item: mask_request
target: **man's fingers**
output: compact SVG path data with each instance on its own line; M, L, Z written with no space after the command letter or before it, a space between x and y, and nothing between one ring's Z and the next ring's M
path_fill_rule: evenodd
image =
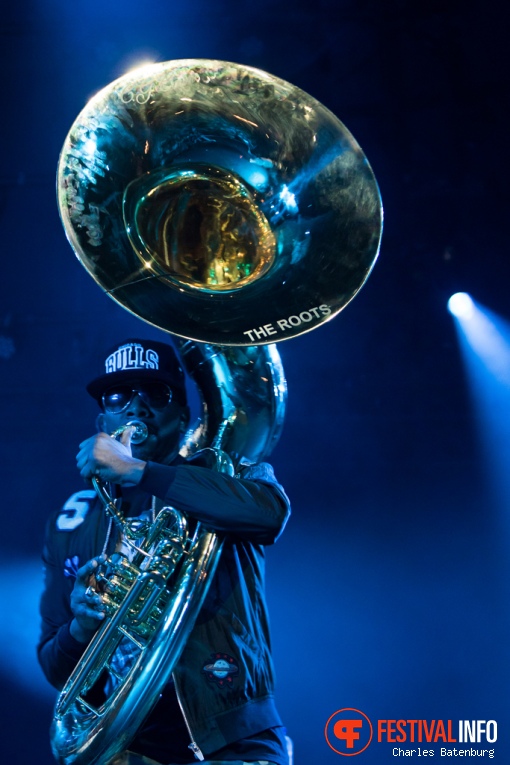
M82 478L86 480L86 481L90 481L95 475L100 476L100 471L93 470L91 466L85 461L85 464L77 467Z
M99 564L97 559L93 558L77 570L77 574L76 576L77 580L86 581L90 575L94 574Z
M86 454L82 451L80 451L76 456L77 467L81 470L86 463L87 462L87 458Z
M84 595L85 601L88 605L95 607L98 606L102 606L102 600L99 593L91 586L88 586L85 591Z
M140 460L133 459L131 447L131 438L133 429L131 427L121 434L121 442L111 438L106 434L101 433L85 442L84 448L79 451L77 457L77 466L82 477L87 480L96 476L105 481L109 481L123 485L136 485L140 480L145 464Z
M129 450L131 450L131 439L135 429L134 425L129 427L125 428L121 434L119 441Z
M100 563L104 562L106 556L99 556L90 560L77 570L77 581L80 581L80 583L85 584L90 576L92 576L96 571Z
M80 608L78 612L75 616L80 619L89 618L98 621L102 621L105 617L105 610L97 610L89 607L85 607Z
M85 440L79 444L79 450L76 456L77 464L80 469L88 462L95 463L99 454L104 446L105 441L108 446L108 442L111 440L105 433L101 433Z

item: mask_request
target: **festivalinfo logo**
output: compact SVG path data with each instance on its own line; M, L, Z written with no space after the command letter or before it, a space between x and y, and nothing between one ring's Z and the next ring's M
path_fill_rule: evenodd
M386 749L385 753L397 758L422 757L486 757L492 759L495 755L495 748L485 748L485 744L493 744L497 741L498 729L496 720L462 720L378 719L374 725L363 711L353 708L342 708L330 716L325 727L325 738L330 748L339 755L350 757L362 754L370 745L385 744L392 745L390 751ZM482 748L472 744L482 744Z

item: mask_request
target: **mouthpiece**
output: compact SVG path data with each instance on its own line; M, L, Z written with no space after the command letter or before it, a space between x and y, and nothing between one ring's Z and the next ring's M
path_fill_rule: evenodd
M139 444L146 440L149 434L148 428L142 421L132 420L127 423L123 426L114 431L111 435L114 438L118 438L127 428L132 428L131 441L132 444Z
M134 420L127 423L124 429L131 427L133 430L131 436L131 444L139 444L146 440L149 434L147 426L141 421Z

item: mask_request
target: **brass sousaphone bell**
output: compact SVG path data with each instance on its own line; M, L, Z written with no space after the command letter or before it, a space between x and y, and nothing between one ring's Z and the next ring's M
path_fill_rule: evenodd
M65 229L78 258L102 288L122 306L149 323L181 337L222 345L241 346L279 342L311 330L336 315L356 294L369 275L378 253L382 226L382 209L377 184L364 154L345 126L324 106L297 87L257 69L221 61L180 60L146 66L116 80L92 98L74 122L62 149L58 175L58 202Z

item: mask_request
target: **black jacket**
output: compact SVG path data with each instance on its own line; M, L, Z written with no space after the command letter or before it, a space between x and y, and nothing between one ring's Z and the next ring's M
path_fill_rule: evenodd
M204 468L186 465L166 466L149 463L139 487L123 491L123 509L126 515L136 516L150 504L152 495L181 510L210 528L225 535L223 551L203 607L174 672L175 687L191 738L204 754L214 752L237 740L281 724L273 699L274 679L264 589L264 545L272 544L282 531L290 512L288 500L271 467L265 463L245 468L241 478L233 478ZM44 556L46 578L41 603L42 631L38 649L40 663L50 683L61 689L86 647L71 636L69 626L73 616L69 605L77 568L103 551L109 524L94 491L86 490L73 495L60 511L49 519ZM229 672L225 674L214 670L216 660L227 662ZM113 538L107 545L107 552L112 552L116 542Z

